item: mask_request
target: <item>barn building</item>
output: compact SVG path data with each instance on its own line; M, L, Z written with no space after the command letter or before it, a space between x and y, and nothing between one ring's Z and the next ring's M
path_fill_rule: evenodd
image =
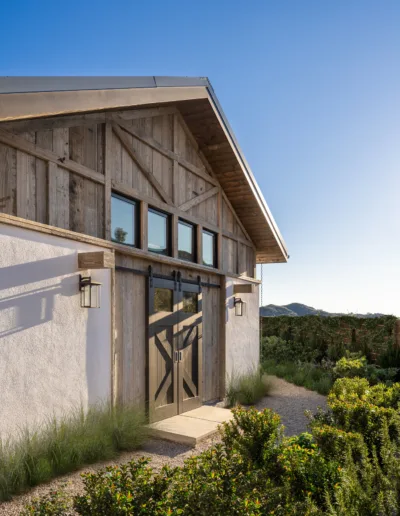
M78 403L86 407L106 398L115 403L135 403L146 407L150 421L158 421L223 398L228 376L244 372L259 363L259 282L256 278L256 263L286 262L288 256L283 239L207 78L137 77L5 77L0 78L0 435L7 435L23 425L35 425L49 416L63 414Z

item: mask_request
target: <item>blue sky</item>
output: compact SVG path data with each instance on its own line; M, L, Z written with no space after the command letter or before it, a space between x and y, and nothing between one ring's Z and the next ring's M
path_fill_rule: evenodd
M301 0L270 0L140 1L14 1L0 5L0 75L189 75L209 77L287 243L291 257L288 264L264 266L264 303L282 304L295 301L334 311L377 311L400 314L400 2L389 0Z

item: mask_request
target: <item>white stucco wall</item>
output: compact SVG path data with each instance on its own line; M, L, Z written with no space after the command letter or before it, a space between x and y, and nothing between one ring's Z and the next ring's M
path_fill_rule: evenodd
M79 275L76 253L101 250L93 246L0 223L0 437L12 434L18 428L25 425L34 427L49 416L63 414L73 407L81 405L86 408L97 401L109 398L111 378L111 349L110 270L91 270L92 279L102 283L101 309L81 309L78 285Z
M239 375L245 373L259 365L259 300L258 285L255 285L254 292L246 294L237 294L236 297L240 297L246 304L244 316L235 316L233 288L234 284L247 283L238 279L227 278L226 283L226 371L227 383L235 375Z

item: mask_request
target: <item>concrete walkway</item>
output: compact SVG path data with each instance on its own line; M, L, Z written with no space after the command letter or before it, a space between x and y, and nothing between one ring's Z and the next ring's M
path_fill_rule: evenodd
M196 446L200 442L218 433L218 428L220 424L233 418L231 410L216 407L204 405L198 408L170 418L148 425L151 435L156 438L160 438L192 446Z

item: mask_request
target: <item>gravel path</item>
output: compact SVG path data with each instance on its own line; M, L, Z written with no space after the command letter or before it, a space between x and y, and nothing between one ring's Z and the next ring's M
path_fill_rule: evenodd
M194 448L179 444L160 440L149 440L141 450L120 455L116 460L97 464L93 466L89 466L80 471L60 477L48 483L37 487L25 494L14 498L11 502L0 504L0 516L14 516L19 515L25 505L33 499L47 493L51 490L57 490L61 488L71 497L83 491L83 485L80 475L83 471L95 471L105 466L119 464L145 456L151 458L154 469L159 470L165 464L176 466L182 465L185 459L195 454L200 453L219 440L218 436L202 442ZM272 385L270 394L255 405L257 409L270 408L279 414L285 427L285 436L291 436L307 430L307 419L304 415L305 409L315 413L318 407L326 408L326 397L302 387L296 386L274 376L270 376Z
M285 436L292 436L307 431L307 425L308 421L304 414L305 410L310 410L312 414L316 412L318 407L326 409L326 397L315 392L289 383L284 380L274 376L269 376L272 384L270 394L255 405L259 410L269 408L278 413L281 417L282 422L285 427Z

